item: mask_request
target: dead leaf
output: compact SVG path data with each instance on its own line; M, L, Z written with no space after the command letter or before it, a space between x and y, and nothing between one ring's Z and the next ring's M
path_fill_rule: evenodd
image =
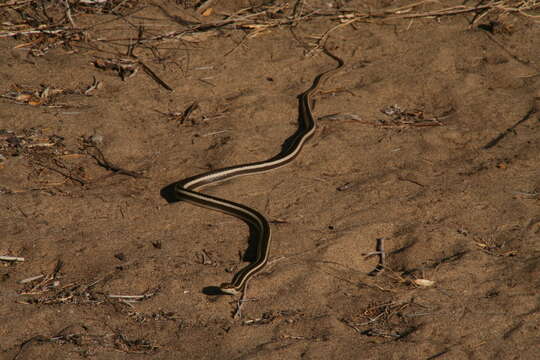
M24 102L28 102L32 97L32 95L30 94L26 94L22 93L24 94L20 94L15 98L17 101Z
M190 42L201 42L206 40L213 36L215 36L218 34L218 30L211 30L209 31L199 32L187 33L182 35L181 38L182 40Z

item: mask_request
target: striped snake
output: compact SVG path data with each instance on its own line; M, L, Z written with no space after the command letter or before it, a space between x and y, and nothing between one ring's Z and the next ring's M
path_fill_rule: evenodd
M237 272L231 282L220 284L220 290L226 294L236 295L244 292L248 280L265 266L268 260L271 240L271 232L268 220L259 212L247 206L231 201L204 194L198 191L206 186L241 176L255 174L274 169L285 165L292 161L300 152L304 144L315 132L316 124L313 118L310 102L313 94L318 88L321 82L344 65L343 60L329 52L325 47L324 52L338 63L337 67L322 73L315 77L311 87L299 95L299 128L284 144L280 153L268 160L233 166L215 170L194 176L180 181L174 184L174 194L178 200L191 202L196 205L223 212L236 217L253 226L257 243L256 257L254 261Z

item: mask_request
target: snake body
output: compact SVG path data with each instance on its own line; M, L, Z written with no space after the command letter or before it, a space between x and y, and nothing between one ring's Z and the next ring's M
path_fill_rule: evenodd
M299 95L299 126L297 130L284 144L280 153L268 160L233 166L206 172L177 182L174 186L174 192L177 199L222 212L236 217L244 221L253 227L257 244L256 257L254 261L237 272L231 282L220 284L220 290L226 294L236 295L243 292L249 279L263 268L268 261L271 239L271 232L268 220L259 212L251 208L241 204L202 193L198 191L206 186L241 176L259 173L281 167L289 163L297 157L307 140L313 136L316 126L312 113L310 102L313 94L318 88L321 82L332 73L340 69L345 64L341 59L324 49L326 54L338 62L338 67L326 71L316 76L311 87Z

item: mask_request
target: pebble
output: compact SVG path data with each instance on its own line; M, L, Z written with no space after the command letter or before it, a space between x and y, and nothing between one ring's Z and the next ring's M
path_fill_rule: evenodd
M96 144L102 144L104 140L104 137L101 135L92 135L90 138L90 140Z

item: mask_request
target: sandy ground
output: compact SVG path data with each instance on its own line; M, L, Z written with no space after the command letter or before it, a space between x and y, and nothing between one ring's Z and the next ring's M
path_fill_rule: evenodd
M451 0L403 9L401 18L358 16L408 5L413 1L291 1L287 2L219 1L204 11L188 1L115 1L113 13L71 2L74 25L86 31L0 37L0 255L19 257L25 261L0 261L0 359L480 359L537 359L540 349L540 27L536 19L499 10L470 12L440 17L404 17L463 4ZM160 191L174 182L211 169L265 159L279 152L282 142L297 129L297 96L308 88L316 75L337 65L316 47L317 37L357 15L358 20L330 31L327 46L345 60L345 67L326 82L316 98L317 133L291 165L265 174L243 177L203 191L257 208L271 220L273 239L269 265L251 281L240 317L232 318L238 304L233 296L209 295L207 289L229 280L242 266L248 243L248 226L235 218L185 203L168 203ZM49 2L31 1L36 6L5 6L0 9L3 31L21 31L45 18L37 3L49 8L48 15L61 20L63 13ZM195 23L217 23L233 13L237 18L259 12L249 27L233 23L182 33ZM382 238L386 257L385 270L373 274L380 257L365 255L375 250ZM89 88L95 78L101 85ZM63 29L73 28L66 19Z

